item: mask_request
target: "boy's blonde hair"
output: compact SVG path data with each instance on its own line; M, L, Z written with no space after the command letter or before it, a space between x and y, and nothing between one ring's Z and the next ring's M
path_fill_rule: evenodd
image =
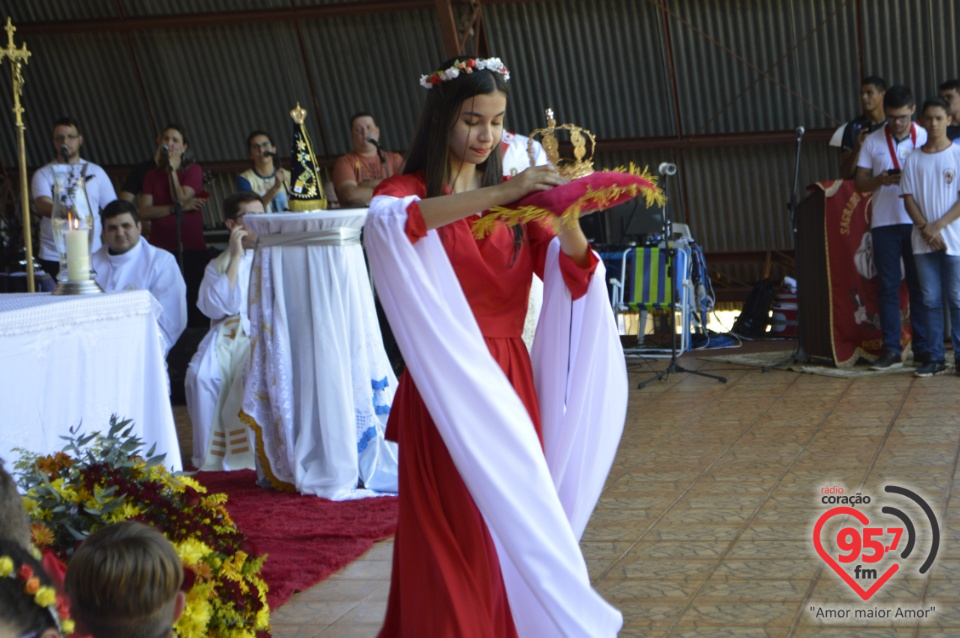
M126 521L104 527L87 538L69 562L64 585L70 598L72 614L85 630L98 638L157 638L168 635L172 629L175 602L183 581L183 569L181 560L168 540L154 528L132 521Z

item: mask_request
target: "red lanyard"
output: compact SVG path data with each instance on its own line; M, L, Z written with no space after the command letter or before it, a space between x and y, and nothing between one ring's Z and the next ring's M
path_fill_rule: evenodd
M900 170L901 168L891 134L888 126L884 128L888 147L895 170ZM911 123L910 135L912 144L915 150L917 137L915 123Z

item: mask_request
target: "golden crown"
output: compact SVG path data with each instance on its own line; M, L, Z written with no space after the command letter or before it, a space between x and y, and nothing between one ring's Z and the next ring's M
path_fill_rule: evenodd
M557 125L552 108L548 108L545 112L548 126L532 131L529 135L528 154L532 166L534 162L533 141L539 136L539 141L543 147L549 162L555 167L558 173L570 179L574 179L588 175L594 172L593 163L596 141L594 136L590 131L571 123ZM569 139L573 147L573 158L561 158L559 154L559 145L555 133L559 130L565 130L569 132ZM587 156L587 139L591 145Z

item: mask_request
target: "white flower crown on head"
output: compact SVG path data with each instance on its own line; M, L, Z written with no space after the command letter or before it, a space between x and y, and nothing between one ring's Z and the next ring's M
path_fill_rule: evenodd
M421 76L420 83L424 88L429 89L442 82L452 80L458 77L462 73L471 73L475 70L487 70L502 74L504 81L509 81L510 75L509 71L499 58L493 58L481 59L471 58L466 60L457 62L447 69L439 70L428 76L426 75Z

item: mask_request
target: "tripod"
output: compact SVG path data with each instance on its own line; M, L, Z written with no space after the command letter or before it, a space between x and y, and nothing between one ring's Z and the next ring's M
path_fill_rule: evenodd
M662 233L666 258L665 265L672 278L672 295L669 307L671 342L671 354L669 363L664 370L656 373L651 377L640 382L637 386L640 390L653 381L665 379L671 372L687 373L714 379L721 383L727 383L727 378L683 367L678 363L676 323L677 300L680 280L677 265L677 250L672 238L673 230L671 214L668 205L663 203L663 220ZM663 192L667 191L667 176L676 174L677 168L675 164L665 163L660 163L659 170ZM686 331L689 326L683 325L681 329Z
M796 129L797 136L796 145L795 168L789 204L790 218L793 238L795 259L795 271L797 283L797 323L796 332L797 344L792 354L784 360L762 368L763 372L797 363L810 361L810 357L803 348L802 332L802 322L800 318L801 298L803 283L801 279L801 256L799 226L799 219L797 209L797 203L799 183L799 174L802 137L806 129L801 126Z

